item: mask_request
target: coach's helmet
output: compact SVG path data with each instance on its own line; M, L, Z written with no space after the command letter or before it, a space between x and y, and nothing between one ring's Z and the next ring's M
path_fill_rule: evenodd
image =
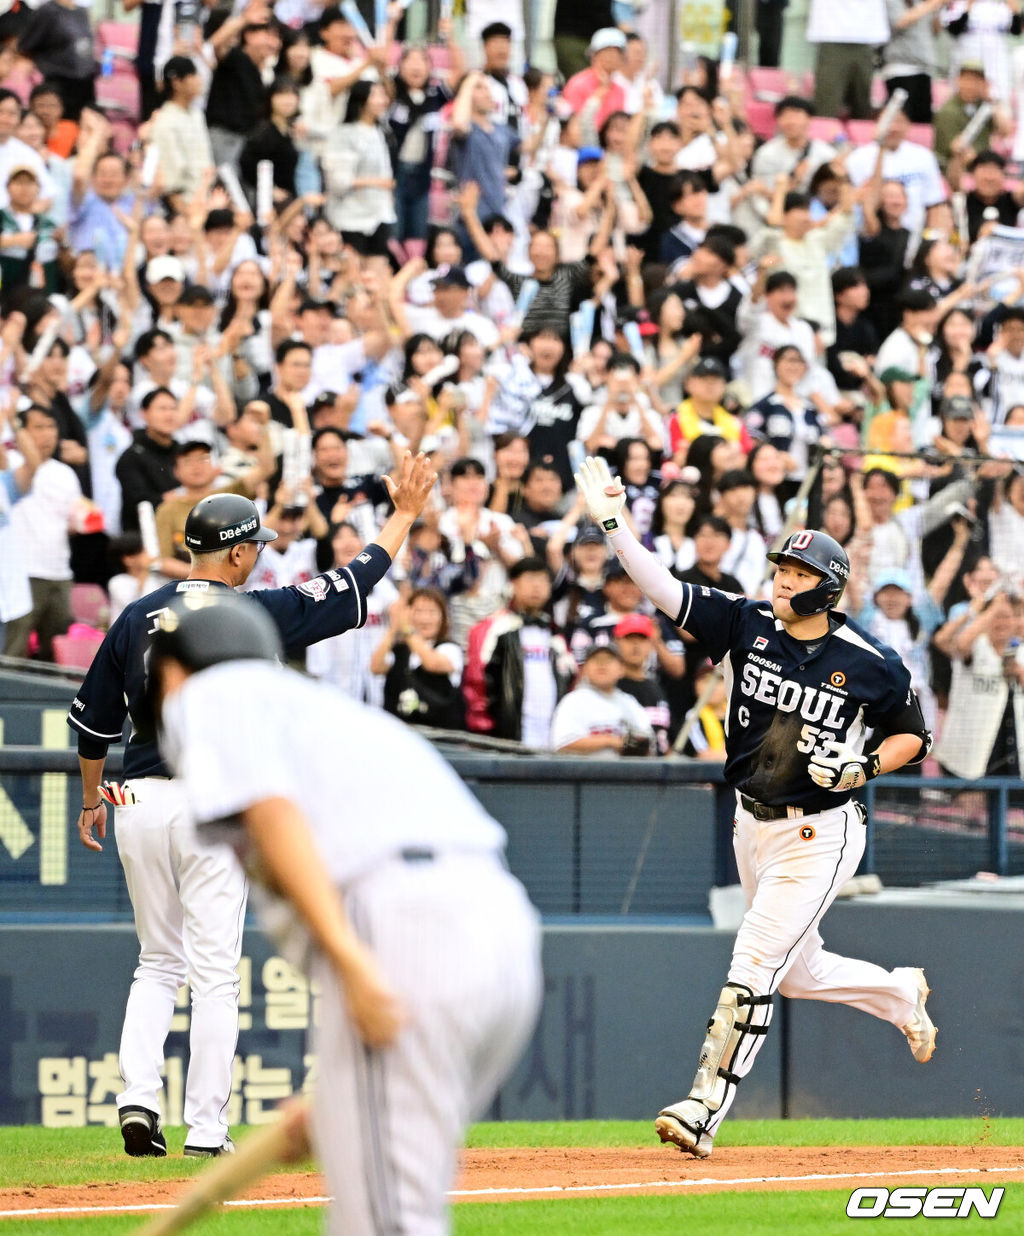
M822 576L821 582L813 588L790 598L790 605L798 616L807 617L826 612L837 604L849 579L850 565L847 553L835 539L822 531L802 530L790 535L779 549L768 552L767 559L775 564L785 559L798 562Z
M277 532L261 526L260 514L254 502L240 494L216 493L200 500L191 510L186 520L184 534L185 547L197 553L208 553L248 541L267 542L277 539Z

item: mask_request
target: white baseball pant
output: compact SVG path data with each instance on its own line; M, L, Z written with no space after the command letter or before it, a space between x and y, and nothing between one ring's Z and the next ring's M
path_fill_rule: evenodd
M855 874L864 851L866 835L863 819L853 801L823 812L769 821L759 821L737 802L734 832L734 852L748 907L735 940L727 981L744 985L756 995L769 995L778 990L783 996L848 1004L901 1027L910 1021L916 1007L917 989L913 971L901 967L890 972L874 963L826 952L817 926L845 882ZM749 1073L765 1035L746 1035L729 1069L738 1079ZM737 1087L729 1086L725 1101L708 1125L713 1134L730 1108Z
M355 928L377 957L387 978L406 1006L410 1018L393 1047L369 1052L357 1038L334 972L318 955L313 968L324 992L316 1041L319 1069L314 1108L315 1144L333 1195L328 1231L334 1236L366 1236L399 1230L407 1236L441 1236L449 1231L445 1195L456 1175L458 1150L469 1122L483 1112L526 1046L538 1014L542 987L538 919L521 886L492 856L452 853L427 861L390 860L344 891L345 906Z
M115 809L115 837L133 908L141 953L126 1007L118 1061L125 1088L117 1097L118 1107L138 1105L159 1112L165 1040L171 1024L178 987L187 980L191 986L190 1056L183 1103L188 1145L221 1147L228 1133L226 1110L230 1097L233 1058L238 1036L238 974L247 892L246 880L234 853L226 844L211 845L197 836L180 782L163 778L140 778L129 783L138 803Z

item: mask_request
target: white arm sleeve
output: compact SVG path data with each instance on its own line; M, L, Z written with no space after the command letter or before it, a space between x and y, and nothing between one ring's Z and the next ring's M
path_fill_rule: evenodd
M675 623L682 608L683 586L660 560L641 545L629 529L620 524L618 530L608 536L613 548L629 575L645 595Z

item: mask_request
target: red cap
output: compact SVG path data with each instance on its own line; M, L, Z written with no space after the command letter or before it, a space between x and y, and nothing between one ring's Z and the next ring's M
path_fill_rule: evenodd
M628 615L621 619L614 628L614 636L618 638L630 635L639 635L653 639L655 635L655 627L650 617L638 613Z

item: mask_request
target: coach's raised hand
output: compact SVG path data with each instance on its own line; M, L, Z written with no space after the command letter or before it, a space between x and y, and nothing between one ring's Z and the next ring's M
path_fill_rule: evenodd
M605 458L588 456L575 474L575 479L591 515L608 534L615 531L621 526L618 519L625 502L626 494L619 478L612 476Z
M420 452L415 458L407 451L398 470L398 481L388 474L382 478L396 509L375 538L375 543L381 547L394 559L414 522L423 511L433 487L437 480L437 473L432 467L427 456Z

